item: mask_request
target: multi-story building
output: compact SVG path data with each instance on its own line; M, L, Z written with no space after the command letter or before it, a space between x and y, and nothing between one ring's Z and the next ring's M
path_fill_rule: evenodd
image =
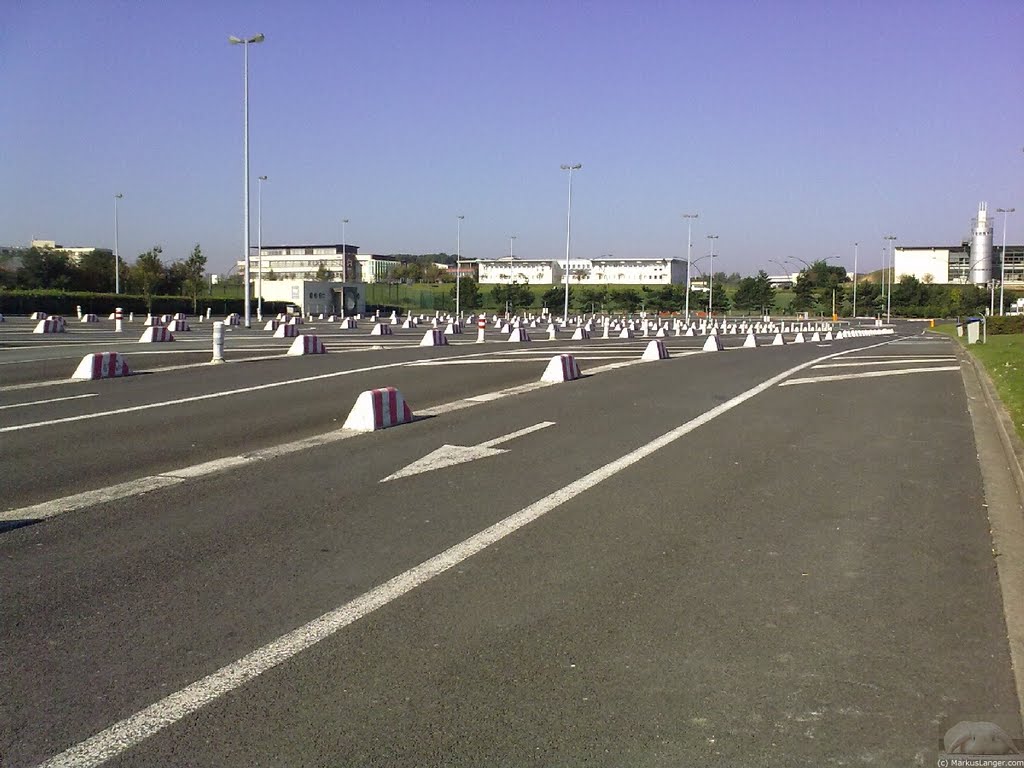
M687 279L686 260L673 258L603 256L589 259L570 259L568 272L570 284L581 285L652 285L685 284ZM515 257L478 261L480 284L493 284L513 282L547 285L564 284L566 277L565 262L554 259L527 259Z
M84 254L92 253L97 248L89 246L71 246L59 245L54 240L34 239L31 242L31 247L41 250L57 250L67 253L72 262L78 263Z
M315 280L321 266L333 275L333 279L357 283L359 276L358 246L350 244L313 244L311 245L272 245L264 246L250 257L250 274L253 281L257 280L261 270L265 282L269 278L308 280ZM240 260L236 264L236 270L240 275L244 272L245 262Z
M977 217L972 222L971 237L962 241L959 245L895 246L893 253L894 280L898 281L905 274L927 283L985 285L991 280L1001 281L1005 274L1005 286L1015 288L1024 287L1024 245L1006 245L1004 254L1002 245L993 245L993 224L985 203L980 203Z
M387 281L390 275L400 264L398 260L385 256L365 254L356 256L359 267L359 275L357 279L362 282L369 283L383 282Z

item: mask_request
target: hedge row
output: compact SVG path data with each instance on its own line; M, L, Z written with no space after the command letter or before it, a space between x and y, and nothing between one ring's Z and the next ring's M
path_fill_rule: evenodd
M148 303L145 297L136 295L61 291L33 289L29 290L0 290L0 313L13 316L30 314L37 311L68 316L76 315L76 307L81 306L82 312L106 316L120 306L125 313L145 314L148 310ZM244 313L244 299L204 297L197 303L197 312L205 315L207 307L215 315L220 316L235 312ZM151 298L153 314L193 313L193 306L191 298L178 296L156 296ZM285 311L290 302L275 302L263 301L264 315L274 315ZM256 302L251 301L251 311L255 314Z
M1013 334L1024 333L1024 315L1019 315L1015 316L995 316L987 318L987 333L994 335Z

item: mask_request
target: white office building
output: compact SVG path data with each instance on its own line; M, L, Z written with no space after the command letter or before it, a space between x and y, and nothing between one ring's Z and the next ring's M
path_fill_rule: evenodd
M686 261L678 258L624 257L603 256L589 259L570 259L568 274L571 285L652 285L685 284L687 276ZM514 282L544 285L565 284L565 260L549 259L529 259L514 257L479 261L479 283L484 284L497 284Z

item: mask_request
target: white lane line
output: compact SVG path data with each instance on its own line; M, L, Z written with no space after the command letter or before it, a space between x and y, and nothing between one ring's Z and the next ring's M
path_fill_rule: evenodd
M777 384L793 374L814 365L817 360L798 365L771 378L588 474L433 557L411 568L349 602L340 606L126 718L46 761L40 768L84 768L98 765L125 752L146 739L243 685L487 548L593 487L619 473L698 428Z
M4 405L0 406L0 410L31 406L36 405L40 405L69 400L74 400L78 399L96 397L98 393L85 394L70 396L49 399L29 402Z
M935 372L960 371L960 366L943 366L939 367L928 367L865 372L853 374L841 374L792 379L779 385L786 386L844 380L893 376Z
M85 380L71 379L70 377L66 379L52 380L37 382L33 382L16 385L9 385L0 387L0 392L4 392L25 390L60 385L79 385L90 380Z
M943 357L939 358L895 358L866 360L854 362L828 363L814 366L813 369L841 368L850 367L861 367L896 364L929 364L937 362L951 362L957 359L954 357Z
M556 422L545 421L484 442L478 444L478 447L490 448L515 439L517 438L554 425Z

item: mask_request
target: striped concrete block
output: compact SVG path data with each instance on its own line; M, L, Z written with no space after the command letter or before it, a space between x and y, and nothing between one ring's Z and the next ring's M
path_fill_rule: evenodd
M702 351L722 351L723 347L719 336L715 334L711 334L706 337L706 340L702 348Z
M90 314L83 314L79 321L82 323L96 323L100 321L97 315L89 313Z
M360 431L374 431L398 425L413 422L413 414L408 404L398 390L393 387L363 391L358 397L342 428Z
M620 333L618 334L618 338L627 339L631 339L635 337L634 331L628 327L622 329Z
M659 339L655 339L650 341L641 357L641 361L652 361L669 359L670 355L663 341Z
M325 346L317 336L309 334L305 334L297 336L288 351L287 355L297 355L326 354L327 351Z
M532 341L531 337L526 329L522 327L518 327L511 330L508 339L509 342L528 342Z
M354 330L358 328L358 322L355 318L351 317L346 317L341 320L339 327L342 329L350 330Z
M394 335L391 326L378 322L374 326L370 333L371 336Z
M231 313L225 317L223 321L225 325L234 326L239 326L241 323L241 317L236 313Z
M419 345L420 346L445 346L449 344L447 338L441 329L434 328L427 330Z
M268 331L276 331L280 323L280 321L276 319L269 319L264 326L263 330Z
M32 332L38 334L62 333L66 332L65 324L62 318L48 318L40 320Z
M591 330L584 328L577 328L572 335L571 340L586 340L591 338Z
M168 331L175 332L189 332L192 330L186 320L173 319L166 325Z
M41 312L37 311L30 314L28 319L35 321L43 320L47 317L46 313Z
M560 354L551 358L541 378L541 381L548 382L558 383L575 380L581 378L581 373L578 364L573 355L569 354Z
M303 317L298 315L292 315L288 320L288 325L300 325L305 323Z
M127 361L119 352L104 352L85 355L73 375L73 379L93 380L97 379L128 376L132 374Z
M138 343L154 343L171 342L175 341L173 334L166 328L157 326L153 326L146 329L140 338Z
M299 336L298 327L293 324L279 324L273 335L274 338L291 338Z

